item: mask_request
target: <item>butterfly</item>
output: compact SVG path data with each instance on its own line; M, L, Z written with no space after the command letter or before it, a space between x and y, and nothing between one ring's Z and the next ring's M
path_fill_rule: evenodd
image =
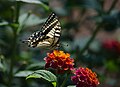
M59 45L59 41L61 34L61 28L60 23L58 19L58 18L55 13L51 13L46 21L43 25L41 29L41 31L34 32L34 33L30 35L30 36L27 40L23 40L23 43L27 43L29 47L37 47L49 49L54 49L58 47Z

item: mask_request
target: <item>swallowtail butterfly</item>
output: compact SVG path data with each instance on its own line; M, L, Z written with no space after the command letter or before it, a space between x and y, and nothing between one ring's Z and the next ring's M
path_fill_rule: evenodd
M38 47L42 48L53 49L59 46L59 41L61 34L61 28L60 23L58 19L58 18L55 13L51 13L47 20L46 21L43 25L41 29L41 31L34 32L31 36L30 34L30 37L28 39L23 41L23 42L28 44L29 47Z

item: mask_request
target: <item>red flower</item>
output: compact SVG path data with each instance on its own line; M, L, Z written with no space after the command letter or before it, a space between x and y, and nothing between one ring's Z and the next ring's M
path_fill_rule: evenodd
M115 40L108 40L102 43L104 44L102 44L103 48L104 48L108 51L115 54L120 54L120 42L119 42Z
M65 53L62 51L55 50L51 53L49 53L46 55L48 56L43 59L47 62L46 63L45 68L50 68L50 67L57 70L57 73L64 73L64 71L68 71L72 69L73 69L74 62L73 64L74 60L75 59L70 58L70 54L66 53Z
M71 79L76 85L76 87L96 87L99 83L98 79L95 77L97 77L96 73L91 71L91 70L87 68L83 68L79 67L80 68L76 69L74 74L76 75L74 76L72 76Z

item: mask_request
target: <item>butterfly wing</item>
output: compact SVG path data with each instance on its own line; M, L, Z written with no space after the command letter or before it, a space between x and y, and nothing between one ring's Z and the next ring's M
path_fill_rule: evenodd
M61 28L60 23L56 15L54 14L56 13L54 13L50 14L50 15L44 24L41 29L43 31L38 31L34 33L29 37L27 41L24 41L28 43L28 46L33 47L42 47L40 48L44 47L42 48L46 47L51 49L56 47L59 43L59 39L61 34Z
M42 27L42 35L44 35L43 39L44 37L44 41L42 42L44 46L45 45L47 46L51 49L54 48L59 45L59 41L61 34L61 28L60 23L58 19L58 18L55 13L52 13L48 18L44 25ZM40 41L38 45L41 45L41 43Z
M59 26L60 26L60 24L58 18L55 13L52 12L49 16L45 23L43 25L41 29L43 34L45 35L49 33L47 32L49 32L53 29L52 28L56 27L57 22ZM60 28L61 28L62 27L60 27Z

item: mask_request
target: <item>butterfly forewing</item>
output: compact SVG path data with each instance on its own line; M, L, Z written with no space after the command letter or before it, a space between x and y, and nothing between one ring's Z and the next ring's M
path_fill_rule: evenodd
M59 43L59 39L61 34L61 29L60 24L58 20L59 19L55 19L51 25L50 27L53 28L49 31L51 32L48 32L48 34L46 36L50 37L51 41L51 46L50 47L52 48L56 46L57 45L59 45L58 41Z
M56 24L56 23L60 22L58 20L58 18L55 13L51 13L46 21L43 25L41 29L43 33L43 34L47 34L51 29L52 31L52 29ZM59 24L60 26L60 23Z
M45 48L43 47L47 48L46 47L49 49L56 48L54 47L58 46L59 42L59 40L61 33L61 28L60 23L56 15L54 14L56 13L54 13L50 14L50 15L46 21L43 25L41 29L41 31L38 31L34 33L28 38L27 42L30 47L38 47Z

